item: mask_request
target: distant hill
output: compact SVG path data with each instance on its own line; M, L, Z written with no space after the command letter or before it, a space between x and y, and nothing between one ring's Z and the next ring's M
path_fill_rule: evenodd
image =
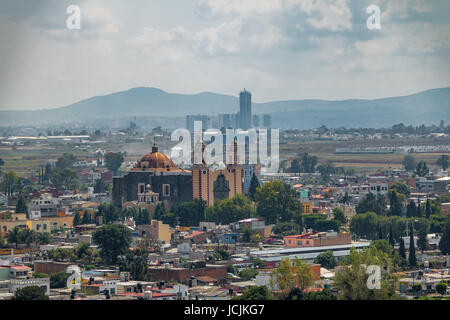
M407 96L368 100L345 100L341 101L307 100L278 101L263 103L253 103L253 114L271 113L273 117L273 126L281 128L313 128L325 125L329 127L385 127L402 122L406 124L438 124L442 118L447 124L450 120L450 87L430 90ZM140 87L103 96L96 96L67 106L54 109L22 111L0 111L0 126L44 125L89 122L97 122L103 120L111 120L115 123L125 118L138 117L146 117L157 119L166 119L162 122L167 124L167 118L177 117L176 125L180 125L180 118L188 114L206 114L237 113L239 108L239 102L238 97L206 92L195 94L184 94L168 93L156 88Z

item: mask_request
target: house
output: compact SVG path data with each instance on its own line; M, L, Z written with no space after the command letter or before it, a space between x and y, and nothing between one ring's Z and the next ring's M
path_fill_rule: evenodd
M340 245L351 244L351 238L350 233L344 232L340 233L334 232L315 232L306 234L286 236L283 238L285 247L291 248L304 247L312 247L329 246Z
M153 239L156 239L168 244L170 243L172 235L173 232L170 230L170 226L167 224L165 224L161 221L156 220L152 220L150 225L139 225L138 228L138 233L140 237L149 237Z

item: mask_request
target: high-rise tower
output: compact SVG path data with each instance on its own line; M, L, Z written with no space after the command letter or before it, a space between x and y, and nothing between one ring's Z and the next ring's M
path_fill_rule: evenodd
M251 93L247 91L244 88L244 91L240 92L240 107L239 120L240 118L239 124L242 130L247 130L252 127L252 123L251 102Z

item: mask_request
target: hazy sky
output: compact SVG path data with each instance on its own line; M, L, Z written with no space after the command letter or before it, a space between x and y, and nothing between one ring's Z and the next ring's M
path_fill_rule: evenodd
M150 86L177 93L195 93L206 91L235 95L244 87L253 93L253 100L257 102L293 99L320 99L375 98L409 94L432 88L450 86L450 0L180 0L70 0L0 0L0 110L50 108L67 105L92 96L107 94L140 86ZM70 30L66 28L67 8L71 3L81 7L81 30ZM366 25L367 17L366 9L371 3L381 7L381 30L369 30Z

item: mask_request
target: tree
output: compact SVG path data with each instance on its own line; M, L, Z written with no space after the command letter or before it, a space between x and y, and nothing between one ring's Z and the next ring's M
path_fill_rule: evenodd
M391 226L389 234L389 244L393 247L395 246L395 242L393 233L392 226Z
M15 212L18 213L27 213L27 217L28 215L28 208L24 198L22 195L20 195L17 202Z
M415 170L415 174L419 176L420 177L424 177L429 173L429 169L425 161L421 160L417 165Z
M305 260L301 260L296 258L292 261L288 258L283 258L280 262L280 266L272 272L270 280L270 284L272 287L277 286L280 290L284 291L288 291L296 287L302 291L306 289L311 286L314 280L314 274L309 264Z
M334 208L336 209L333 209L333 213L334 219L340 223L341 225L346 223L347 221L344 211L338 208Z
M389 270L392 266L392 261L389 255L376 247L375 245L371 245L370 247L359 251L351 247L349 256L345 259L339 269L335 274L334 283L338 293L338 300L382 300L395 299L396 295L395 291L396 287L397 279ZM367 267L373 265L380 266L381 273L380 289L370 289L367 284L369 275L367 272Z
M446 220L448 221L444 224L443 230L443 234L440 240L439 244L439 248L443 255L450 254L450 220Z
M52 173L51 180L55 187L59 189L70 190L76 189L79 185L78 177L77 176L75 171L68 169L63 169L58 167L54 169L53 168Z
M50 243L50 233L46 232L41 232L43 233L39 233L38 241L40 245L45 245Z
M1 234L0 232L0 248L4 248L6 245L6 244L5 240Z
M148 249L149 239L144 239L139 242L137 246L134 250L129 250L125 257L124 261L120 265L120 270L130 272L130 273L134 281L144 281L148 280L148 259L149 253Z
M403 212L403 196L395 190L391 190L390 192L389 190L390 202L390 212L389 212L391 216L401 216Z
M413 283L411 291L417 295L422 291L422 284L418 283L414 284Z
M443 170L447 170L447 169L449 166L449 156L447 155L441 155L436 162L437 165L441 166Z
M70 274L65 271L61 271L61 272L54 273L50 275L50 287L53 288L65 288L67 283L67 280L70 276Z
M258 271L254 269L250 268L246 268L248 269L243 269L243 270L239 272L238 276L243 279L246 280L250 280L254 278L255 278L258 273Z
M117 175L119 169L124 160L123 154L119 152L117 153L110 152L105 155L105 166L112 171L113 171L114 175Z
M64 248L57 248L49 251L48 254L49 258L55 261L61 262L66 261L75 261L77 257L76 256L73 250Z
M373 193L369 192L365 197L366 198L361 199L357 206L356 207L356 212L359 213L374 212L379 215L384 215L385 210L386 206L384 197L380 196L376 197Z
M228 224L234 222L254 216L254 209L252 205L252 201L240 193L232 198L215 201L213 206L207 207L206 212L207 220L223 224ZM202 217L198 217L195 221L197 225Z
M341 203L345 204L349 204L351 200L351 197L349 196L347 190L344 195L340 200Z
M431 215L431 204L429 199L427 199L426 206L426 218L429 219Z
M9 173L4 173L3 176L3 181L2 185L4 186L4 191L6 195L11 196L12 196L13 193L19 181L19 179L16 173L12 171L7 172Z
M80 260L88 256L91 256L92 252L92 250L88 242L81 242L77 247L75 251L78 259L80 259Z
M409 253L409 258L408 256L410 266L416 266L417 264L417 262L415 252L414 231L413 233L413 224L411 224L410 240Z
M107 185L101 179L97 179L94 186L94 193L102 193L106 191L107 189Z
M259 180L255 174L254 173L251 179L249 188L248 195L254 202L255 200L255 194L258 187L259 189L260 185Z
M319 300L323 301L328 300L336 300L336 296L332 294L330 290L328 289L323 289L325 290L314 292L310 292L303 294L301 301L302 300Z
M291 165L290 172L295 173L299 173L303 171L303 169L301 165L299 160L295 159L291 162Z
M85 210L83 216L82 221L81 219L81 224L83 225L87 224L91 224L92 223L91 218L91 217L88 211Z
M399 254L405 261L406 259L406 252L405 247L404 240L401 236L400 239L399 250Z
M252 300L256 301L263 300L271 300L272 298L271 294L266 286L252 286L246 290L240 297L234 297L233 300Z
M107 263L111 264L115 264L118 260L118 256L125 254L128 250L131 243L131 232L126 226L117 224L112 224L103 226L97 230L93 234L93 240L98 246L100 250L100 255Z
M214 256L215 260L218 261L228 260L230 258L230 254L226 250L220 249L219 249L215 251Z
M405 170L409 171L413 171L414 170L416 166L416 162L415 158L411 155L405 155L402 162L405 169Z
M30 286L20 289L16 289L14 300L19 300L23 301L28 300L49 300L49 297L45 294L45 290L43 288L36 286Z
M8 231L7 236L7 240L9 245L10 244L14 243L16 247L20 240L20 230L18 227L14 227L13 229Z
M333 269L337 264L336 260L332 251L330 250L319 254L315 259L314 262L315 264L319 264L323 267L327 269Z
M442 295L445 295L446 294L448 285L446 281L441 281L441 283L436 284L436 291Z
M397 193L401 194L406 197L409 197L411 191L409 186L401 182L398 182L393 184L389 187L389 191L396 191Z
M141 224L146 225L147 225L151 224L151 220L150 213L147 209L148 208L143 208L145 209L141 210L142 217L141 220ZM164 203L162 203L162 205L165 209Z
M376 237L378 229L379 219L377 215L373 212L369 212L365 214L358 214L354 216L351 220L350 225L350 231L359 237L364 238L371 240L374 240Z
M74 216L73 221L73 225L74 227L79 225L81 224L81 220L79 212L77 211Z
M309 173L313 173L318 162L318 158L315 156L309 156L308 153L304 153L301 160L301 165L303 169L304 172Z
M181 226L198 226L200 222L205 220L205 214L206 208L207 206L205 201L201 199L195 199L189 202L184 202L179 205L174 209L176 218L177 217ZM167 216L165 206L161 203L160 210L160 216ZM215 203L215 210L224 204ZM230 202L226 202L227 205L232 205L233 201L228 201ZM242 195L241 196L250 202L252 202L249 199ZM223 201L232 199L225 199L221 201ZM220 215L219 213L215 212L216 213ZM207 212L206 216L208 216Z
M410 200L410 202L408 206L407 207L407 217L413 217L417 216L417 208L415 203L414 200Z
M331 174L333 174L336 172L336 168L333 165L331 161L327 161L327 162L328 163L319 165L317 168L321 175L322 179L326 182L328 182L330 179Z
M296 191L286 184L281 181L272 181L264 184L259 188L257 190L255 196L257 207L257 215L265 218L267 224L272 224L278 222L279 218L282 221L290 221L294 214L295 213L300 213L300 202Z
M57 159L56 166L57 168L62 169L67 169L71 167L76 162L76 158L73 154L69 153L63 153L63 155Z
M423 231L419 232L419 235L417 243L418 247L422 252L428 249L428 244L427 233Z

